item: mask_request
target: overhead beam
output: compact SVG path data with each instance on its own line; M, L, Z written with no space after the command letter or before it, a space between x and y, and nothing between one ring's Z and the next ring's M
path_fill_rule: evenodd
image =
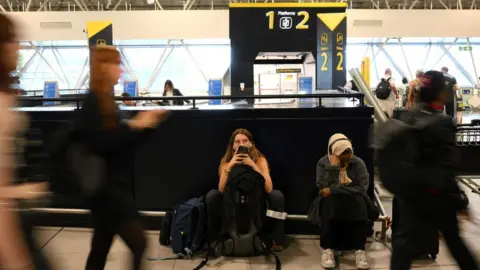
M163 6L160 4L159 0L155 0L155 4L157 5L160 10L164 10Z
M402 77L407 77L405 73L398 64L394 61L392 57L384 48L377 45L380 51L382 51L392 65Z
M49 4L49 0L45 0L40 6L37 11L38 12L42 11L47 4L48 2Z
M387 9L390 9L389 1L387 0L385 0L385 2Z
M116 11L121 4L124 0L119 0L116 4L112 10L112 11Z
M28 2L26 6L25 12L28 12L30 10L30 6L32 2L32 0L28 0Z
M443 5L445 9L450 9L442 0L438 0L440 3L441 4Z
M79 0L74 0L77 5L79 6L82 11L86 11L84 7L82 5Z
M209 82L209 80L208 76L204 73L202 68L200 66L196 60L193 56L188 47L184 42L183 38L182 40L180 40L181 43L184 47L191 59L194 63L197 68L200 72L201 74L204 78L206 82Z
M473 79L469 73L463 66L463 65L458 62L457 60L443 44L441 44L440 47L444 52L446 56L450 59L455 66L462 74L472 85L474 85L476 84L476 80L473 80Z
M5 7L4 9L3 5L0 4L0 9L2 12L6 12Z
M419 0L414 0L409 9L413 9L414 8L418 1Z

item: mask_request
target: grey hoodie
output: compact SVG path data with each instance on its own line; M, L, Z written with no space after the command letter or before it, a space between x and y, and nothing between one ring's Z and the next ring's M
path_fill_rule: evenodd
M320 159L317 164L316 177L316 184L319 189L319 191L329 186L332 195L341 194L352 194L357 193L366 194L369 184L369 174L363 160L354 155L353 155L348 164L347 171L347 175L352 181L352 183L340 186L339 179L340 166L331 165L327 155L326 155Z

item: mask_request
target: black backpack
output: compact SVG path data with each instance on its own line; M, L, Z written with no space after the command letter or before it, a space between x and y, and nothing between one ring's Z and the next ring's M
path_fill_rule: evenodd
M426 114L417 119L411 124L394 119L390 119L383 123L379 124L375 131L373 146L375 153L376 164L377 164L380 178L384 187L393 194L398 195L415 195L425 184L423 179L421 179L417 164L421 161L421 147L419 137L419 133L439 119L438 115Z
M46 149L49 156L48 167L50 174L50 189L56 194L71 196L75 196L80 195L82 191L81 186L77 179L70 163L67 157L69 147L76 139L76 135L73 123L64 123L64 125L54 132L51 135L46 145Z
M382 78L380 83L378 84L376 89L375 92L376 97L381 100L385 100L388 99L392 91L392 86L391 88L390 79L392 78L384 79L386 78Z
M68 123L53 133L46 147L49 156L50 182L50 186L52 191L57 194L72 196L89 197L93 196L102 188L105 183L106 177L106 164L104 158L91 151L87 144L81 138L73 123Z

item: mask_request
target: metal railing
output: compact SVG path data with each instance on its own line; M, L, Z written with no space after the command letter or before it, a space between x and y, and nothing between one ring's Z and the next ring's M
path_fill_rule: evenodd
M461 176L457 176L457 180L468 188L474 193L480 195L480 185L476 183L473 179L480 179L480 175L459 175Z
M223 95L221 96L179 96L169 97L165 96L151 97L116 97L115 99L119 101L126 101L130 100L137 101L153 101L188 100L192 100L191 109L197 109L197 101L208 100L229 100L234 101L262 99L318 99L320 104L322 104L322 99L327 98L357 98L359 101L359 105L364 105L363 100L364 95L359 92L339 92L337 93L326 93L304 94L273 95L260 95L238 96ZM33 102L69 102L76 103L76 107L80 109L80 103L83 99L81 96L53 98L44 98L25 96L19 97L20 101Z

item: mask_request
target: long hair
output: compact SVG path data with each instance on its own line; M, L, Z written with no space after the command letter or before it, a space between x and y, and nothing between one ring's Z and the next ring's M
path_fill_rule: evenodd
M11 73L14 70L9 70L5 62L8 57L6 54L5 48L4 46L8 43L15 42L16 36L16 27L13 21L4 13L0 13L0 91L4 91L13 92L11 88L12 81L13 81Z
M116 64L120 65L121 61L120 53L112 46L97 46L91 49L90 87L90 89L98 98L101 111L102 120L105 127L109 129L116 127L116 105L114 99L113 85L108 80L107 74L104 73L103 68L103 64Z
M164 90L163 95L166 96L167 90L165 88L167 85L173 92L174 86L171 80L166 80L164 86Z
M244 135L248 138L251 143L251 147L249 149L249 155L251 159L255 162L261 157L265 156L256 148L254 140L252 135L248 130L244 129L236 129L232 134L229 140L226 150L225 154L221 160L219 168L219 174L221 174L221 170L224 164L230 162L234 155L233 148L234 141L236 136L240 134Z

